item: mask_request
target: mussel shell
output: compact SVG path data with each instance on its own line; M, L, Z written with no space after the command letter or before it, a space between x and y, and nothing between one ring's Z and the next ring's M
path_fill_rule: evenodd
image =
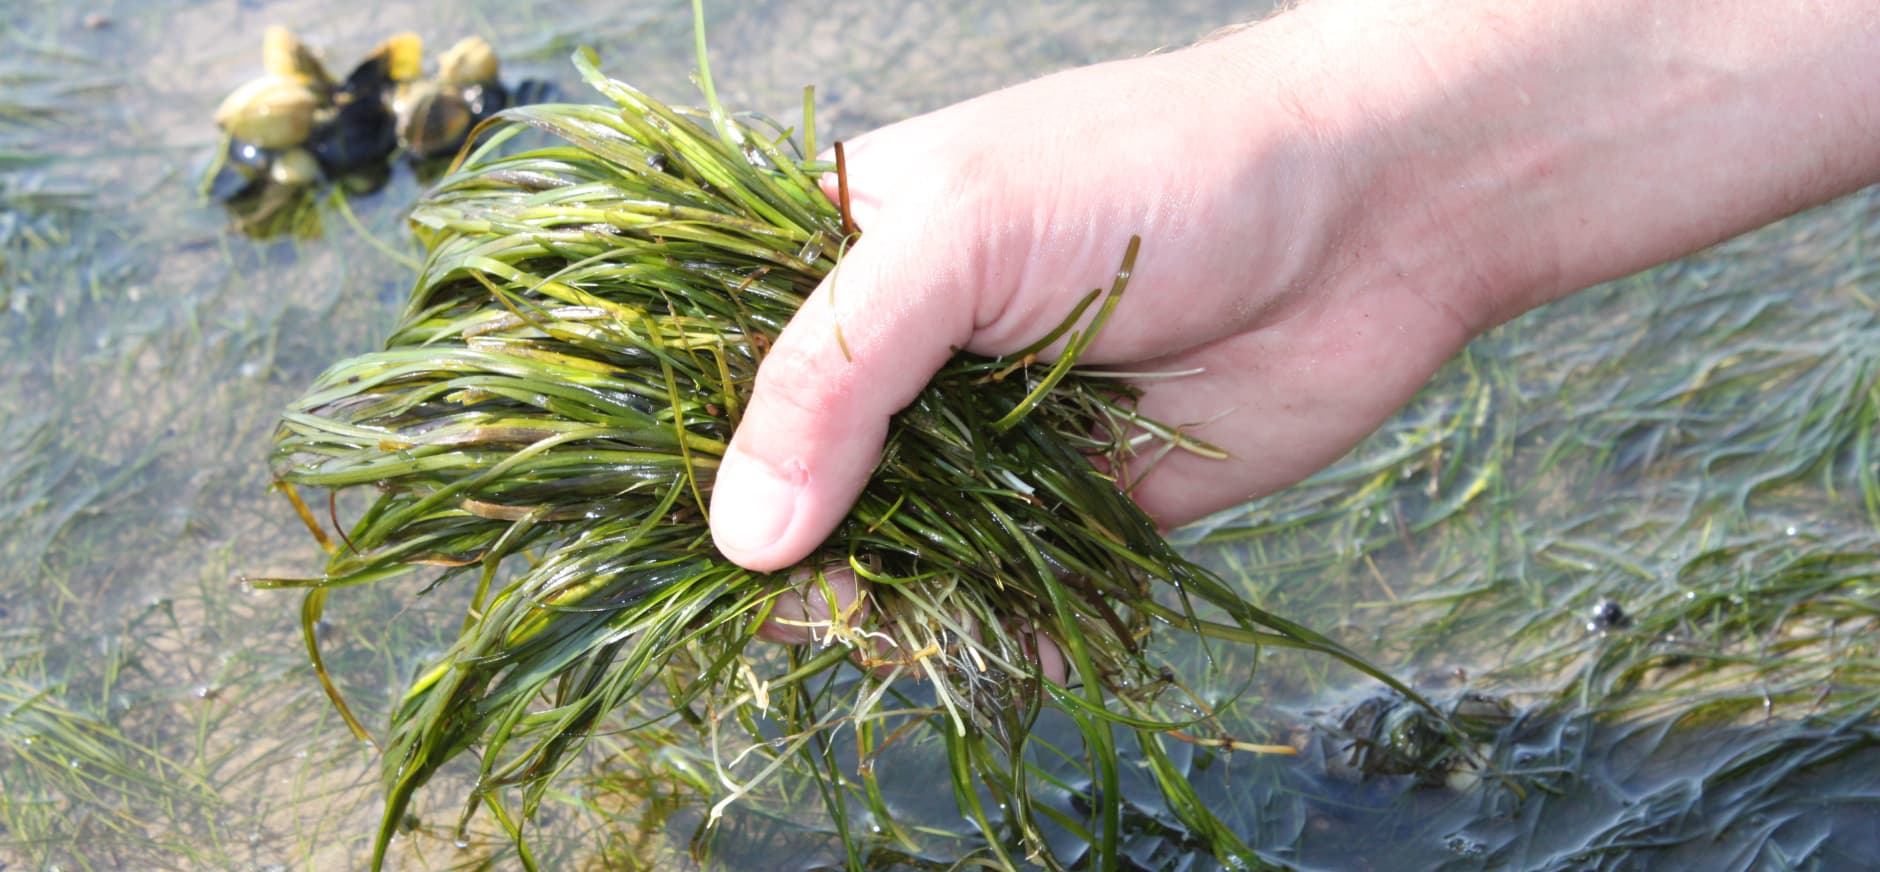
M1381 735L1375 735L1371 738L1381 746L1375 771L1393 774L1406 774L1419 771L1435 764L1439 755L1446 749L1443 732L1435 715L1413 704L1405 703L1387 713L1379 724Z
M400 83L416 80L421 62L421 42L415 34L404 33L395 36L383 43L353 69L338 89L340 94L361 100L377 100L389 98Z
M499 66L496 54L488 42L479 36L470 36L459 41L439 56L439 79L443 84L462 86L495 82L499 76Z
M498 81L491 81L486 83L473 85L463 88L460 93L461 98L469 108L474 122L478 123L509 106L509 91Z
M560 95L560 89L553 81L529 78L521 81L509 91L510 105L518 106L546 102L558 99Z
M335 183L349 194L360 195L372 193L381 189L389 182L392 174L392 168L390 162L382 162L364 165L334 178Z
M513 88L508 87L499 81L490 81L464 88L461 93L471 109L475 121L479 123L509 107L534 104L556 99L559 95L559 88L552 82L539 79L524 79Z
M367 99L347 98L329 118L315 127L307 142L308 149L329 177L336 177L384 163L398 146L397 120L381 100L375 95Z
M399 102L399 137L413 159L422 160L449 154L461 147L476 119L470 106L456 90L442 87L432 82L421 82L408 89Z
M421 43L416 35L405 33L387 40L352 70L334 95L335 109L322 115L308 140L308 148L328 176L337 178L383 165L398 146L398 119L390 105L392 96L399 86L399 76L416 75L411 70L421 61Z
M332 90L335 83L318 58L291 30L277 25L268 27L264 33L263 44L263 66L270 74L298 79L322 93Z
M372 52L372 57L383 61L386 75L393 82L404 82L416 80L422 73L422 39L414 32L401 32L389 38Z
M215 122L234 138L267 149L279 149L297 145L305 141L313 125L313 115L320 101L305 84L293 78L269 75L247 83L228 95L215 112Z
M1494 733L1516 719L1517 711L1511 703L1503 698L1483 693L1470 691L1462 694L1450 708L1450 721L1467 735L1478 740L1485 740L1493 737Z
M315 157L306 148L293 148L278 154L268 170L268 179L275 184L287 187L307 187L319 183L321 176L321 169Z
M218 202L226 202L238 198L256 188L259 182L266 177L274 154L253 144L231 139L221 159L216 163L215 170L206 187L207 195Z

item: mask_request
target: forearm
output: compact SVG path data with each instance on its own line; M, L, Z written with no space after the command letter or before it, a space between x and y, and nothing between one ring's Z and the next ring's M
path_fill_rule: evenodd
M1368 275L1421 283L1478 330L1572 291L1687 253L1880 179L1880 7L1867 0L1554 0L1319 0L1231 40L1244 52L1262 52L1280 29L1287 44L1312 48L1286 59L1298 114L1339 158L1347 202L1338 206L1354 225L1347 257L1374 267Z

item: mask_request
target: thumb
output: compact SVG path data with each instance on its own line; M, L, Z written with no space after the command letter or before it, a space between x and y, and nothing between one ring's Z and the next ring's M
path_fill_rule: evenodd
M749 405L719 467L711 500L711 528L716 545L728 559L756 571L776 571L804 559L829 535L851 507L880 457L890 417L911 402L957 347L964 346L973 333L975 283L964 280L958 248L934 240L932 223L918 219L874 224L801 307L760 364Z

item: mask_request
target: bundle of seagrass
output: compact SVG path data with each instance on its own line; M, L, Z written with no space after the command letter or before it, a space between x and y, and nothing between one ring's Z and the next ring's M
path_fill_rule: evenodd
M1023 854L1054 863L1039 829L1028 728L1045 705L1057 705L1083 734L1089 819L1051 818L1088 837L1091 868L1107 868L1118 854L1118 739L1132 738L1176 815L1218 855L1248 857L1246 847L1205 809L1163 754L1164 740L1208 733L1192 710L1161 701L1164 668L1144 647L1150 626L1227 641L1312 648L1355 662L1332 642L1243 602L1221 581L1179 556L1102 468L1118 469L1144 434L1178 450L1208 450L1134 414L1129 384L1075 364L1125 288L1133 244L1112 288L1093 290L1052 334L1005 360L957 356L893 423L885 455L860 501L806 569L842 565L871 582L869 612L855 628L837 623L830 645L779 652L752 639L790 579L740 569L713 550L706 515L714 474L768 345L845 249L844 215L818 189L813 132L801 144L768 120L725 113L703 74L707 110L674 109L600 73L591 53L574 62L611 105L536 105L507 109L412 215L430 255L386 348L336 364L285 414L275 441L274 470L286 484L375 493L319 577L269 582L305 588L308 637L330 591L421 569L470 590L462 636L404 695L384 744L387 803L375 859L379 861L413 794L443 763L474 748L480 774L464 816L487 804L506 822L528 820L551 780L610 714L632 710L641 724L666 712L716 738L741 729L751 749L780 761L836 725L852 725L866 750L885 742L873 717L898 679L927 682L932 704L923 719L944 738L957 800L1004 864ZM1046 680L1019 625L1048 636L1066 654L1068 681ZM834 691L817 677L849 666L854 646L875 666ZM506 154L518 132L546 132L557 143ZM519 787L520 815L497 806L507 787ZM1032 353L1062 338L1057 361L1037 364ZM980 799L989 789L1007 808L990 814Z

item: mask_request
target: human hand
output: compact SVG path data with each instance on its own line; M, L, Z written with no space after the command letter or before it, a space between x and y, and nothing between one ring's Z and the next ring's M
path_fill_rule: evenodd
M958 348L991 357L1020 348L1057 324L1088 289L1105 286L1131 235L1144 239L1127 294L1083 361L1145 374L1139 411L1228 451L1225 463L1177 452L1118 471L1135 499L1165 528L1290 484L1328 464L1383 421L1474 333L1558 296L1698 248L1880 179L1880 91L1866 75L1875 15L1863 0L1836 0L1800 16L1751 0L1657 4L1588 0L1565 4L1487 0L1319 0L1235 35L1175 53L1066 71L864 135L847 150L853 214L865 234L797 315L762 364L750 405L717 474L711 517L716 544L728 558L758 571L788 568L808 556L844 515L878 459L889 420ZM857 596L845 577L832 586L839 605Z
M1112 368L1171 375L1140 380L1144 415L1191 431L1241 460L1227 464L1175 453L1155 465L1123 471L1137 501L1163 525L1174 525L1295 481L1331 461L1395 409L1470 333L1450 312L1400 288L1343 286L1331 280L1347 267L1346 204L1336 202L1338 164L1289 116L1276 87L1256 97L1246 81L1263 76L1236 53L1203 48L1077 70L980 98L871 133L846 147L852 211L864 235L793 320L763 361L752 401L717 475L711 516L718 546L732 560L763 571L785 568L806 557L843 516L875 465L891 415L912 399L956 348L992 357L1021 348L1057 325L1089 289L1107 285L1132 234L1144 238L1127 294L1082 360ZM1231 89L1253 100L1224 112L1222 93Z

